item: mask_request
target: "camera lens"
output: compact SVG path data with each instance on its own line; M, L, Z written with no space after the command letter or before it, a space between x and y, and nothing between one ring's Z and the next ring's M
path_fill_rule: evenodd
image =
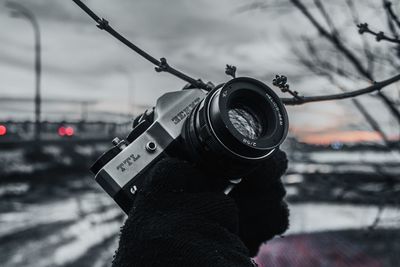
M245 106L239 104L235 107L229 110L228 113L229 119L237 131L239 131L242 135L246 137L254 140L260 137L263 128L257 115Z
M288 120L286 111L278 96L267 86L261 82L251 78L242 77L233 79L220 88L212 90L200 104L194 109L185 123L182 135L192 156L200 160L224 162L233 166L232 162L257 161L267 158L285 139L288 131Z

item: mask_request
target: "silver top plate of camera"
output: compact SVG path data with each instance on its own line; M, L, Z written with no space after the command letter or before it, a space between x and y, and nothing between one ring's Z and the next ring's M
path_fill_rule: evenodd
M182 127L184 122L189 115L193 108L205 98L206 94L203 90L197 89L191 89L180 91L167 93L159 98L156 105L154 123L142 134L125 148L114 158L103 167L103 168L122 189L129 181L145 169L154 160L177 138L181 135Z

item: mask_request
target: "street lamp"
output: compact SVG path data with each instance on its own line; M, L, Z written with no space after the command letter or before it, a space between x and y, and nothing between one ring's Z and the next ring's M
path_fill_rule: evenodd
M34 15L30 10L19 4L14 2L6 2L6 6L11 9L11 14L13 17L22 18L28 20L32 25L34 30L35 46L35 74L36 78L35 91L35 127L34 138L37 144L40 140L41 126L41 97L40 93L41 73L41 47L39 25Z

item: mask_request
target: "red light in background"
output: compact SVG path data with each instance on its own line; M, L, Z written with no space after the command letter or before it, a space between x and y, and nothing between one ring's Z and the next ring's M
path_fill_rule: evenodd
M75 133L74 128L69 126L65 127L66 126L62 126L58 128L58 135L62 137L65 136L69 136L69 137L74 135Z
M2 125L0 125L0 136L2 136L6 135L7 131L7 130L6 126Z
M65 130L65 134L68 136L73 136L74 134L74 129L71 127L66 127Z
M65 136L66 134L66 128L64 127L59 127L58 132L59 136Z

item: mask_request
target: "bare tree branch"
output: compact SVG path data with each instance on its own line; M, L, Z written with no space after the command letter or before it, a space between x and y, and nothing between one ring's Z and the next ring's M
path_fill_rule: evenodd
M364 35L360 35L362 41L364 54L367 61L368 67L367 65L368 72L373 73L374 71L375 55L371 52L371 48L369 44ZM351 15L353 19L354 25L356 25L360 24L359 14L358 13L355 7L353 0L346 0L346 3L349 8Z
M332 34L320 24L304 5L300 0L290 0L306 17L313 25L323 37L327 39L340 51L344 54L358 71L364 76L373 81L372 74L367 71L361 63L360 59L357 58L342 42L337 35Z
M396 38L392 38L387 36L383 31L378 32L372 31L369 27L367 23L361 23L356 26L359 28L359 33L361 34L368 33L376 37L376 41L378 41L378 42L382 40L397 44L400 44L400 40Z
M348 79L353 78L359 80L363 80L369 82L371 81L364 77L351 72L342 67L336 66L332 63L332 59L333 58L329 57L330 60L322 58L320 54L321 50L322 49L318 49L311 38L303 37L308 54L306 55L300 51L297 47L294 47L293 50L300 62L302 64L312 71L318 75L323 75L328 77L332 74L336 74L340 76ZM326 51L322 51L323 55L326 56Z
M391 14L391 2L387 1L388 0L383 0L383 6L386 12L387 22L389 28L393 36L397 39L399 39L399 37L398 33L396 29L394 20Z
M329 15L323 4L322 4L321 0L314 0L314 3L315 5L318 9L324 18L326 22L330 28L334 35L339 35L339 33L336 28L334 23L333 22L333 21Z
M288 5L288 2L280 0L281 1L270 2L266 3L265 1L256 1L251 3L245 4L239 7L235 10L235 12L240 13L242 13L254 10L267 10L265 9L272 10L270 9L278 10L281 14L282 10L284 12L290 12L290 5Z
M350 92L338 94L325 95L315 96L300 96L297 98L282 98L283 103L287 105L301 105L306 103L315 102L320 102L324 101L337 100L350 98L362 95L381 90L381 89L400 80L400 74L399 74L389 79L385 80L381 82L377 82L372 85L368 87Z
M375 119L370 115L366 109L361 103L360 101L355 98L352 98L351 100L353 104L362 115L370 126L375 132L379 134L379 135L382 139L387 149L388 147L388 150L391 146L391 144L388 137L382 129L381 127ZM342 91L344 90L341 87Z
M384 2L384 6L391 18L396 24L399 29L400 29L400 21L399 17L395 14L392 8L392 4L391 2L387 0L383 0Z
M351 101L355 107L361 114L372 129L379 134L384 143L387 148L391 147L391 143L389 139L378 123L368 112L361 103L360 101L355 98L352 98ZM334 76L336 72L325 68L321 68L316 64L308 59L308 58L303 55L298 50L298 56L302 62L306 66L312 71L318 75L322 75L327 77L331 83L335 84L344 92L346 92L342 86L338 84Z
M344 44L339 35L335 34L335 32L331 32L322 26L310 12L301 0L290 0L294 6L298 8L324 38L331 42L336 49L343 54L359 73L367 78L371 81L374 81L373 75L368 69L364 67L359 58ZM377 95L383 102L387 107L395 118L400 124L400 111L397 109L386 95L379 91L378 91ZM322 2L319 3L322 4Z

